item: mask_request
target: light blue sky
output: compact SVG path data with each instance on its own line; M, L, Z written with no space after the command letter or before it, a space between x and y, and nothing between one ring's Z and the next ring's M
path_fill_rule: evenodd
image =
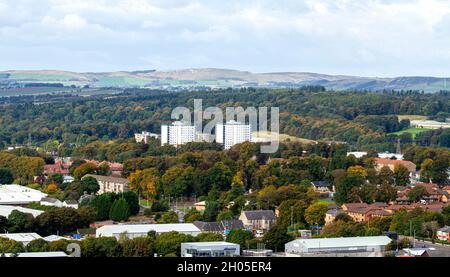
M0 70L19 69L59 69L77 71L103 71L153 69L164 70L205 67L228 68L257 72L296 71L373 76L425 75L430 76L450 76L450 0L279 0L275 1L261 0L212 0L198 1L164 0L0 0Z

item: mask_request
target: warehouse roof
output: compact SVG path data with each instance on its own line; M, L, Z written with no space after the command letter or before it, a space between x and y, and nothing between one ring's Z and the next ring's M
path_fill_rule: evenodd
M390 237L384 236L368 236L366 237L351 237L329 238L307 239L298 239L290 242L287 244L293 244L294 247L300 246L300 244L307 248L337 248L354 247L375 246L388 245L391 241Z
M228 246L237 246L238 244L222 241L214 241L212 242L194 242L182 243L183 245L196 246L221 246L219 245Z
M0 205L0 216L8 217L11 213L13 210L17 210L23 213L28 213L33 215L33 217L37 217L39 215L43 213L43 211L39 210L32 209L26 208L21 207L17 206L4 205Z
M43 198L47 196L47 194L43 193L38 190L33 189L23 186L12 184L10 185L0 185L0 204L26 204L32 202L39 202Z
M105 225L101 227L96 230L96 236L112 236L116 234L120 234L125 232L130 233L146 233L150 231L154 231L157 233L161 233L174 231L181 232L201 232L199 228L197 228L194 224L190 223L180 223L176 224L127 224Z
M45 257L51 258L60 257L69 257L67 254L61 251L56 251L54 252L29 252L13 254L11 253L7 253L6 252L5 257L26 257L24 258Z
M13 240L19 242L29 242L37 239L41 239L42 237L36 233L8 233L4 234L0 234L0 237L9 238L7 239Z

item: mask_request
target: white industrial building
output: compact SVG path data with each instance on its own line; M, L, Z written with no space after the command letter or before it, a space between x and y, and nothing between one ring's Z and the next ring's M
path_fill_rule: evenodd
M252 137L251 130L251 125L247 125L243 123L231 120L223 124L216 124L216 143L223 144L225 149L230 149L234 145L247 141L251 141Z
M32 214L34 218L35 217L36 217L44 212L45 211L20 207L20 206L1 205L0 206L0 216L4 216L4 217L8 218L12 211L16 210L20 212L25 213Z
M378 157L380 158L387 159L392 159L394 156L396 160L403 160L405 155L396 153L382 152L384 153L378 153ZM359 151L355 151L357 152L347 152L347 156L353 155L354 156L357 158L360 158L368 154L366 153L368 152Z
M6 257L10 257L29 258L54 258L67 257L71 257L62 251L54 251L52 252L34 252L14 253L7 253L3 255Z
M181 257L233 257L240 256L240 245L238 244L220 241L214 242L199 242L185 243L181 243Z
M23 186L12 184L10 185L0 185L0 205L26 205L33 202L40 202L42 198L47 197L47 194L41 192L41 191L33 189Z
M22 243L25 246L32 241L38 239L42 239L42 238L39 234L35 233L6 233L4 234L0 234L0 237L6 238L12 240Z
M170 125L161 125L161 145L165 145L167 144L177 146L185 144L190 142L194 142L196 139L196 133L195 126L185 123L179 121L175 121Z
M105 225L97 229L96 230L96 237L116 237L118 240L122 234L126 236L131 239L137 237L142 237L147 236L149 231L154 231L158 234L174 231L185 234L196 236L201 233L201 230L191 223L179 223L175 224L127 224Z
M328 238L306 239L297 239L285 244L285 254L303 255L326 254L340 253L344 254L357 253L384 253L386 246L392 241L388 236L368 236L366 237L350 237Z

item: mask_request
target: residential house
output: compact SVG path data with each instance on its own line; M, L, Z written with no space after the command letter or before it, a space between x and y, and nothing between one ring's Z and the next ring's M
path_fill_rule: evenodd
M375 164L375 170L380 171L385 165L393 171L397 165L401 165L405 167L409 172L411 178L416 172L416 165L413 163L409 161L403 160L394 160L383 158L374 158Z
M340 209L331 209L327 211L325 217L325 225L332 223L335 219L338 214L344 213L344 211Z
M423 187L426 189L427 195L423 197L423 201L424 200L428 203L438 202L447 203L449 198L449 196L448 192L442 189L440 189L438 185L433 183L416 182L412 182L413 187Z
M316 192L323 194L329 195L335 191L335 190L334 186L330 185L327 181L313 181L315 182L311 182L311 184Z
M129 181L125 178L116 177L108 176L95 175L91 174L87 174L81 179L88 177L92 177L96 179L98 183L100 188L99 189L98 194L102 194L106 192L121 193L128 191L129 191Z
M206 207L206 201L201 201L196 203L195 202L194 206L197 211L204 211Z
M271 210L255 210L253 211L242 211L240 216L239 218L243 223L245 228L253 230L258 230L267 231L271 229L275 224L276 222L276 218L275 213Z

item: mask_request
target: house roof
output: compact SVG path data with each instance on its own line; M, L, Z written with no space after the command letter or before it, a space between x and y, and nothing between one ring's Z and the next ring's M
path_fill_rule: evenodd
M242 221L237 219L232 219L230 220L223 220L220 222L224 229L233 230L244 229L244 225Z
M83 178L89 177L93 177L94 178L98 181L106 182L110 182L124 184L128 185L129 183L129 181L125 178L116 177L110 176L106 176L90 174L86 174L88 175L83 176Z
M254 210L252 211L242 211L242 212L248 220L261 220L263 219L268 220L272 220L276 219L275 213L271 210Z
M55 198L47 197L44 198L43 199L42 197L41 202L45 202L54 203L60 202L61 201Z
M295 240L287 243L296 247L300 247L301 244L303 247L312 249L323 248L338 248L353 247L376 246L384 246L390 243L391 239L386 236L370 236L366 237L344 237L334 238L300 239Z
M196 226L196 227L202 231L207 232L221 232L224 230L222 226L217 222L208 222L196 221L192 223Z
M310 183L315 187L328 187L331 185L326 181L314 181Z
M64 201L64 202L69 205L75 205L79 203L75 200L69 199L67 200Z
M382 158L374 158L375 162L379 165L384 166L393 165L393 166L397 165L401 165L408 169L409 172L415 172L416 170L416 165L413 163L409 161L403 160L394 160Z

